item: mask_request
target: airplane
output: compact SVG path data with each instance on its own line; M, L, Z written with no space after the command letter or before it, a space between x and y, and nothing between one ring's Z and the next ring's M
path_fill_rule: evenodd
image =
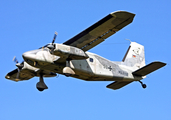
M135 14L125 11L117 11L109 14L105 17L72 38L62 44L54 43L57 35L56 31L52 42L38 49L26 52L22 54L24 61L21 63L18 62L16 58L14 58L17 68L6 75L5 78L11 80L18 82L19 81L28 80L34 77L39 77L39 82L35 85L40 92L48 88L44 81L43 77L53 77L59 74L80 79L87 81L114 81L105 87L115 90L119 89L135 81L139 81L144 89L147 87L141 80L145 78L147 74L148 74L166 65L167 64L162 62L156 61L151 63L147 65L145 63L145 59L144 46L135 42L131 42L129 47L122 61L118 62L119 61L111 61L100 56L96 54L87 51L92 48L104 41L104 40L117 32L132 22L134 18Z

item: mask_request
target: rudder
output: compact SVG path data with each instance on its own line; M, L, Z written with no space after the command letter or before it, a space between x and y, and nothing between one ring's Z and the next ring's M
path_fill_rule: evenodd
M145 66L145 59L144 46L139 44L135 42L131 42L131 43L122 61L124 62L124 65L128 66L133 68L133 70L136 70L144 66Z

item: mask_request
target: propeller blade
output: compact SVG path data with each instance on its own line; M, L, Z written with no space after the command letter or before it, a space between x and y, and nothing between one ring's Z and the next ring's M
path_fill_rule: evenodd
M55 41L56 37L58 33L55 31L54 37L52 43L52 45Z
M50 49L50 52L52 55L55 48L55 44L54 43L56 38L58 34L55 30L55 32L54 37L52 43L53 44L50 44L46 47Z
M16 57L17 56L14 56L13 61L15 62L18 69L17 68L18 72L16 76L16 79L14 80L18 81L19 79L20 72L21 70L24 66L24 61L21 63L19 63Z
M18 72L16 78L16 80L19 80L20 68L18 68Z
M16 56L14 56L13 60L16 64L19 63L17 59L16 60Z

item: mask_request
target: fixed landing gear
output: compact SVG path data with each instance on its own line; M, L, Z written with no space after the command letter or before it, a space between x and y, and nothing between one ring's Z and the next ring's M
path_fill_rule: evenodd
M66 77L70 77L70 76L75 74L75 72L71 69L70 64L70 59L67 59L66 62L66 67L63 68L63 73Z
M48 89L48 88L44 82L43 78L43 74L40 74L40 80L36 85L36 87L39 91L43 91L44 89Z
M142 81L139 81L144 89L148 86L145 84L144 85Z

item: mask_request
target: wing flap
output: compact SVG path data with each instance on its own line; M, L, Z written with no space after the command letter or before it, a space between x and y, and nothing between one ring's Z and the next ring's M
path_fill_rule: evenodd
M133 81L123 81L119 82L118 81L114 82L106 86L108 88L115 90L119 89L131 83Z
M153 62L139 69L132 73L134 75L140 76L144 76L162 67L166 65L166 63L160 62Z
M108 15L96 23L80 33L74 37L67 41L62 44L73 46L81 49L85 51L86 51L92 48L98 44L104 41L104 39L105 39L114 34L121 29L127 25L132 22L135 15L135 14L124 11L116 11L118 12L114 12Z
M81 48L85 51L88 50L100 43L104 41L104 39L100 37L96 39L83 47Z

